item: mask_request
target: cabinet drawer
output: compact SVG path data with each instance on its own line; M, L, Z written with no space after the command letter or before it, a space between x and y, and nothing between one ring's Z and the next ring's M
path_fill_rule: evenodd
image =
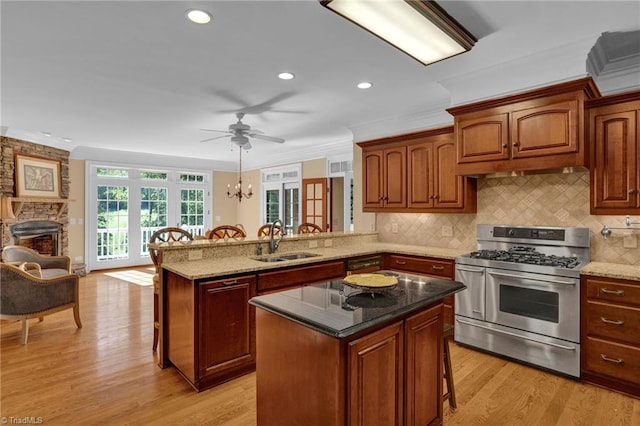
M393 255L389 255L388 260L388 269L403 270L401 271L420 273L449 279L453 279L454 275L454 262L449 260L441 260L407 256Z
M635 305L640 306L640 282L620 280L613 280L605 278L593 277L587 277L586 282L588 299L593 300L599 300L606 301L628 305Z
M271 272L259 273L257 288L259 293L276 289L283 289L287 287L292 287L305 285L338 278L343 278L345 274L345 267L343 261L335 261L307 266L291 268Z
M610 342L592 337L588 337L584 343L584 369L596 373L612 377L636 384L640 384L640 348L632 346Z
M613 339L632 344L640 345L640 309L593 302L588 302L586 311L587 331L587 335L604 337L608 339Z

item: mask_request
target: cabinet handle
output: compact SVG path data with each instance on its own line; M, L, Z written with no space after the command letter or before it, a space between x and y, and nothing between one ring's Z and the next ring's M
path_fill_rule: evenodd
M440 266L432 265L432 269L435 270L443 270L445 269L444 266Z
M601 321L604 323L616 325L623 325L625 321L621 320L611 320L604 317L601 317Z
M637 192L639 190L635 189L629 189L628 192L629 194L633 194Z
M508 143L507 145L506 143L502 145L502 148L507 148L508 147Z
M609 362L611 362L617 364L621 364L625 361L623 359L619 358L610 358L604 354L601 354L600 356L602 360Z
M397 260L394 262L398 265L406 265L407 262L405 261L401 261Z
M519 143L520 142L513 142L513 146L516 147L518 147Z
M609 290L606 288L602 288L599 290L603 293L608 294L617 295L621 296L624 295L624 290Z
M228 286L237 284L237 280L232 280L230 281L223 281L222 284L224 286Z
M384 200L384 196L380 196L379 199L379 201L383 201Z

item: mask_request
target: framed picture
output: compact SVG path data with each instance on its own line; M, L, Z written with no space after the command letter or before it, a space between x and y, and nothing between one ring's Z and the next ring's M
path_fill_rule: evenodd
M19 154L15 154L15 171L16 193L16 197L42 197L59 198L61 182L60 177L60 163L59 161Z

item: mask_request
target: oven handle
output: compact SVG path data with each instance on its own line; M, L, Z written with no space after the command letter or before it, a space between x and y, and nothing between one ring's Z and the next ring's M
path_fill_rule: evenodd
M475 268L463 267L459 265L456 265L456 269L469 272L482 273L484 272L484 269L480 268Z
M545 279L536 278L532 278L527 276L523 276L512 274L501 273L495 272L489 272L490 275L500 276L507 277L524 279L544 282L549 283L565 285L570 285L575 286L577 282L573 281L562 281L545 278Z
M485 329L494 332L500 333L519 338L526 340L532 341L538 343L555 347L566 350L576 351L576 346L568 346L550 342L547 342L540 340L524 336L514 333L506 331L496 329L486 326L465 321L458 318L457 317L456 321L466 325L472 326Z

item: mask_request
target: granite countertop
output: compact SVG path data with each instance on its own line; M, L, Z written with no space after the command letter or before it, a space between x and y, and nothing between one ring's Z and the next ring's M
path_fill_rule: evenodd
M301 259L276 262L263 262L253 259L254 256L233 256L184 262L169 262L161 264L163 268L180 275L188 279L193 280L246 273L254 273L260 271L267 271L292 266L299 266L332 260L340 260L352 257L386 253L413 255L450 259L455 259L456 256L470 252L468 250L418 246L374 242L356 245L339 247L329 247L301 250L306 253L317 254L318 256ZM284 254L287 252L278 252L275 256Z
M634 265L599 262L591 262L580 270L581 275L601 276L602 277L640 281L640 265Z
M427 276L389 271L378 271L381 273L396 276L399 284L391 289L379 290L373 293L350 287L341 279L252 298L249 303L323 333L338 338L344 338L376 325L390 321L426 307L466 288L461 282L433 278Z

